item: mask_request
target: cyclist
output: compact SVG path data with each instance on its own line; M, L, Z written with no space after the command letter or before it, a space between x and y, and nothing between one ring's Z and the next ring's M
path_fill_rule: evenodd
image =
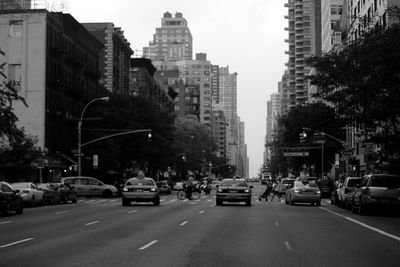
M194 184L193 183L194 179L192 175L190 175L187 182L185 191L186 193L186 197L191 200L192 200L192 193Z

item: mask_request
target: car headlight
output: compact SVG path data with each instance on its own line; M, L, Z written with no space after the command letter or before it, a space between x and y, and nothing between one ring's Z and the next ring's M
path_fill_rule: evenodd
M156 192L156 188L155 187L151 188L150 192L151 191L152 192Z
M322 191L317 191L317 194L320 194L321 192Z
M300 193L302 191L298 189L295 189L294 192L296 193Z
M221 192L222 192L222 189L219 189L216 191Z
M127 186L126 188L125 186L123 189L123 192L127 192L128 190Z
M243 192L248 193L251 191L249 189L244 189L246 190Z

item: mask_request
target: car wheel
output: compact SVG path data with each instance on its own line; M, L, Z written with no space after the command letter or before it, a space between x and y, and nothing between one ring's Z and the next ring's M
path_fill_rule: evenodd
M357 208L356 207L354 199L352 202L351 209L352 213L356 214L357 212Z
M224 203L220 200L218 199L217 198L216 203L217 206L220 206Z
M102 194L102 197L105 198L111 198L112 196L112 192L109 190L104 190Z
M321 201L317 201L319 202L316 202L316 206L321 206Z
M122 198L122 206L129 206L130 205L130 201L126 200L128 199Z
M358 213L361 215L366 215L368 212L368 210L365 204L364 204L360 201L358 209Z
M35 196L32 196L32 198L30 202L30 206L33 206L31 207L35 206Z
M155 198L153 202L154 206L159 206L160 204L160 200L161 199L157 198L156 199Z
M11 210L10 209L10 204L8 203L6 203L4 208L3 213L5 215L9 215Z
M77 203L77 196L76 193L72 199L72 202L75 203Z
M15 211L16 213L17 214L22 214L23 212L23 203L21 203L23 202L19 203L18 209L17 207Z
M251 199L250 199L246 201L246 205L249 206L251 206Z

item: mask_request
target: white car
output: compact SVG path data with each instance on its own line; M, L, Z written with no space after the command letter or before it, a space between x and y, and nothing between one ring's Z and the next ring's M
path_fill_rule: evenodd
M19 183L14 183L10 185L14 188L14 189L18 191L24 203L26 203L30 205L43 204L44 202L44 191L40 189L37 185L31 182L17 182Z
M337 194L338 206L343 208L347 208L348 205L347 204L349 201L351 204L352 200L351 199L347 199L350 193L351 194L353 192L356 186L356 185L360 183L362 179L361 177L347 177L344 182L342 186L338 189L337 190Z
M116 187L112 185L106 184L93 177L75 176L73 177L66 177L61 179L61 183L67 184L71 186L78 196L101 196L106 198L113 197L118 195L118 191Z

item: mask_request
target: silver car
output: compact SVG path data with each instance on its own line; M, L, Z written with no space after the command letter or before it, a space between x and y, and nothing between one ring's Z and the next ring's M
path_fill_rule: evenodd
M321 204L321 193L316 183L304 180L302 181L295 181L293 187L287 190L286 192L285 203L288 204L292 205L296 203L310 203L311 205L316 204L314 205L320 206Z
M132 201L139 202L153 202L154 205L157 206L160 204L160 200L159 189L153 179L144 177L145 178L131 178L127 180L124 186L122 193L122 206L126 206L130 205Z

